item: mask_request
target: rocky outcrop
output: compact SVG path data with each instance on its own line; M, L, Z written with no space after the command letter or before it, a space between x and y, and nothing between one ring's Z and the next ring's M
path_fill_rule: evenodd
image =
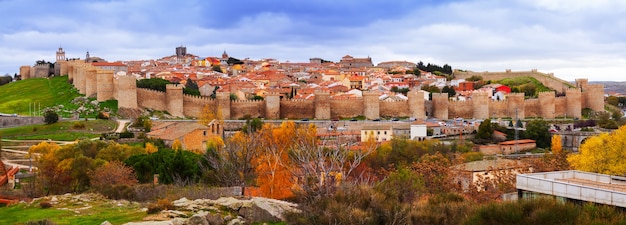
M161 212L159 218L174 218L174 220L162 221L148 221L140 223L126 223L132 225L151 224L148 222L153 222L157 224L169 224L176 225L181 223L184 225L224 225L247 224L269 222L278 222L283 220L283 213L297 211L297 204L279 200L256 197L251 198L241 199L230 197L224 197L215 200L205 199L201 199L191 200L184 198L179 199L172 202L176 210L165 210ZM187 219L186 216L192 214Z

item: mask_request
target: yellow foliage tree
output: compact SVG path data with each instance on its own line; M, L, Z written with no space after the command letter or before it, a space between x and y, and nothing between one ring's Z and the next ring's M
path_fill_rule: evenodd
M551 151L555 154L560 154L562 151L563 150L562 147L561 135L556 134L552 136L551 145Z
M221 124L223 121L221 109L219 106L215 107L211 107L211 105L207 104L203 107L200 116L198 123L205 125L208 125L211 121L216 120L220 121Z
M173 143L172 144L172 149L175 150L182 150L182 144L180 140L179 139L175 139Z
M146 153L150 154L154 153L158 151L158 148L153 144L148 142L147 144L146 142L145 151Z
M581 146L578 154L573 154L568 157L571 166L578 170L613 175L618 175L623 176L626 172L626 126L622 126L617 130L611 133L604 133L587 139Z

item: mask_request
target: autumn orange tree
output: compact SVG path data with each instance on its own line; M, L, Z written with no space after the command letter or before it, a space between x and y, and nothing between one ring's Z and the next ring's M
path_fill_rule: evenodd
M625 176L626 172L626 126L623 126L611 133L605 133L589 138L580 146L578 154L571 154L568 159L574 169L585 171L613 175Z
M288 150L294 145L295 135L295 123L291 121L287 121L282 123L278 128L270 124L266 124L258 131L260 136L260 141L256 146L256 150L259 155L252 160L257 176L257 181L261 194L267 197L280 199L290 197L293 193L291 189L294 183L290 171L291 163L289 159Z
M118 185L132 185L138 183L136 176L133 169L125 165L121 162L117 161L109 162L98 168L89 174L92 181L91 182L92 186L96 187L100 187Z

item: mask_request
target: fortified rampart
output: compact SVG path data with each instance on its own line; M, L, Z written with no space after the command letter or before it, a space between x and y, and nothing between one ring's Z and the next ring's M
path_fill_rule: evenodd
M481 73L463 72L464 76L480 75L489 79L496 79L518 75L541 77L552 80L546 85L556 89L563 88L566 96L556 97L554 92L539 93L538 99L525 99L523 94L511 93L501 100L493 100L485 93L476 93L467 101L449 101L447 93L432 93L432 101L424 100L425 92L418 90L412 90L407 94L408 100L387 101L379 99L380 93L373 91L364 91L362 98L340 99L333 99L328 92L317 92L314 100L298 100L282 99L278 93L267 93L264 100L230 100L229 93L217 93L216 99L184 95L180 85L168 85L165 92L137 88L135 78L131 76L114 76L113 71L99 70L82 61L68 61L63 64L79 93L95 95L98 101L117 99L119 108L149 108L168 112L176 117L200 117L203 109L207 105L213 109L218 109L224 119L240 119L246 117L255 118L259 117L271 119L288 118L308 118L325 119L364 116L368 119L384 117L413 117L421 119L427 116L443 119L463 117L482 119L494 117L520 118L531 117L553 118L566 116L571 117L580 117L582 108L590 108L595 111L604 110L603 86L588 84L586 79L577 80L576 86L563 84L557 85L558 78L534 71L528 72Z

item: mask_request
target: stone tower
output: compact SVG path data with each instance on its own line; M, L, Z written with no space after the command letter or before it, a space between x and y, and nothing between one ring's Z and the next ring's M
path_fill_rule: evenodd
M105 101L113 99L114 83L113 85L114 77L114 71L108 70L97 70L96 72L97 88L96 86L97 91L97 95L96 97L99 102Z
M30 77L30 75L31 67L26 65L25 66L21 66L20 69L20 75L22 80L29 79Z
M506 101L507 101L508 113L509 111L508 116L512 118L515 118L517 113L517 118L520 119L524 119L525 117L525 108L524 93L508 93Z
M380 117L380 102L379 98L380 94L378 92L372 91L364 91L362 92L364 103L364 113L363 113L367 120L368 119L375 119Z
M186 57L186 47L182 46L178 46L180 47L176 47L176 55L177 63L182 63L184 60L185 55Z
M117 76L117 86L115 87L116 91L115 91L118 102L118 108L125 108L134 109L138 108L137 99L137 90L136 81L135 77L131 76Z
M486 119L490 117L489 112L489 105L490 101L488 93L482 92L477 92L472 94L472 99L473 117L479 119Z
M408 97L408 101L410 113L411 117L418 119L426 119L425 106L425 100L424 96L427 94L425 91L413 89L407 93Z
M327 120L331 118L330 105L330 93L328 92L320 91L316 91L315 94L315 100L314 98L315 104L315 118L318 119L322 119Z
M85 94L85 76L86 70L85 65L83 62L75 67L74 81L74 85L77 89L80 94Z
M97 68L93 66L90 65L86 67L85 82L86 86L85 90L85 94L87 97L91 97L96 95L97 91Z
M555 105L555 93L551 91L547 92L541 92L538 94L539 108L540 112L539 113L540 117L542 117L546 119L554 119L555 117L556 112Z
M448 118L448 93L432 93L433 114L433 118L434 117L438 119L447 120Z
M167 110L170 114L171 115L177 117L184 117L183 108L183 85L175 84L167 84L166 87L166 98Z
M603 111L604 109L604 85L600 84L589 84L585 90L584 88L585 105L582 107L587 108L589 108L596 112Z
M280 117L280 95L279 93L271 92L267 92L265 96L266 109L265 116L266 119L279 119Z
M231 102L230 97L230 93L226 92L217 92L216 95L217 102L218 108L221 112L222 118L223 119L227 120L231 118L230 108Z
M581 97L581 92L580 88L570 88L566 90L566 110L567 116L577 118L581 118L581 114L582 106L581 102L582 98Z

